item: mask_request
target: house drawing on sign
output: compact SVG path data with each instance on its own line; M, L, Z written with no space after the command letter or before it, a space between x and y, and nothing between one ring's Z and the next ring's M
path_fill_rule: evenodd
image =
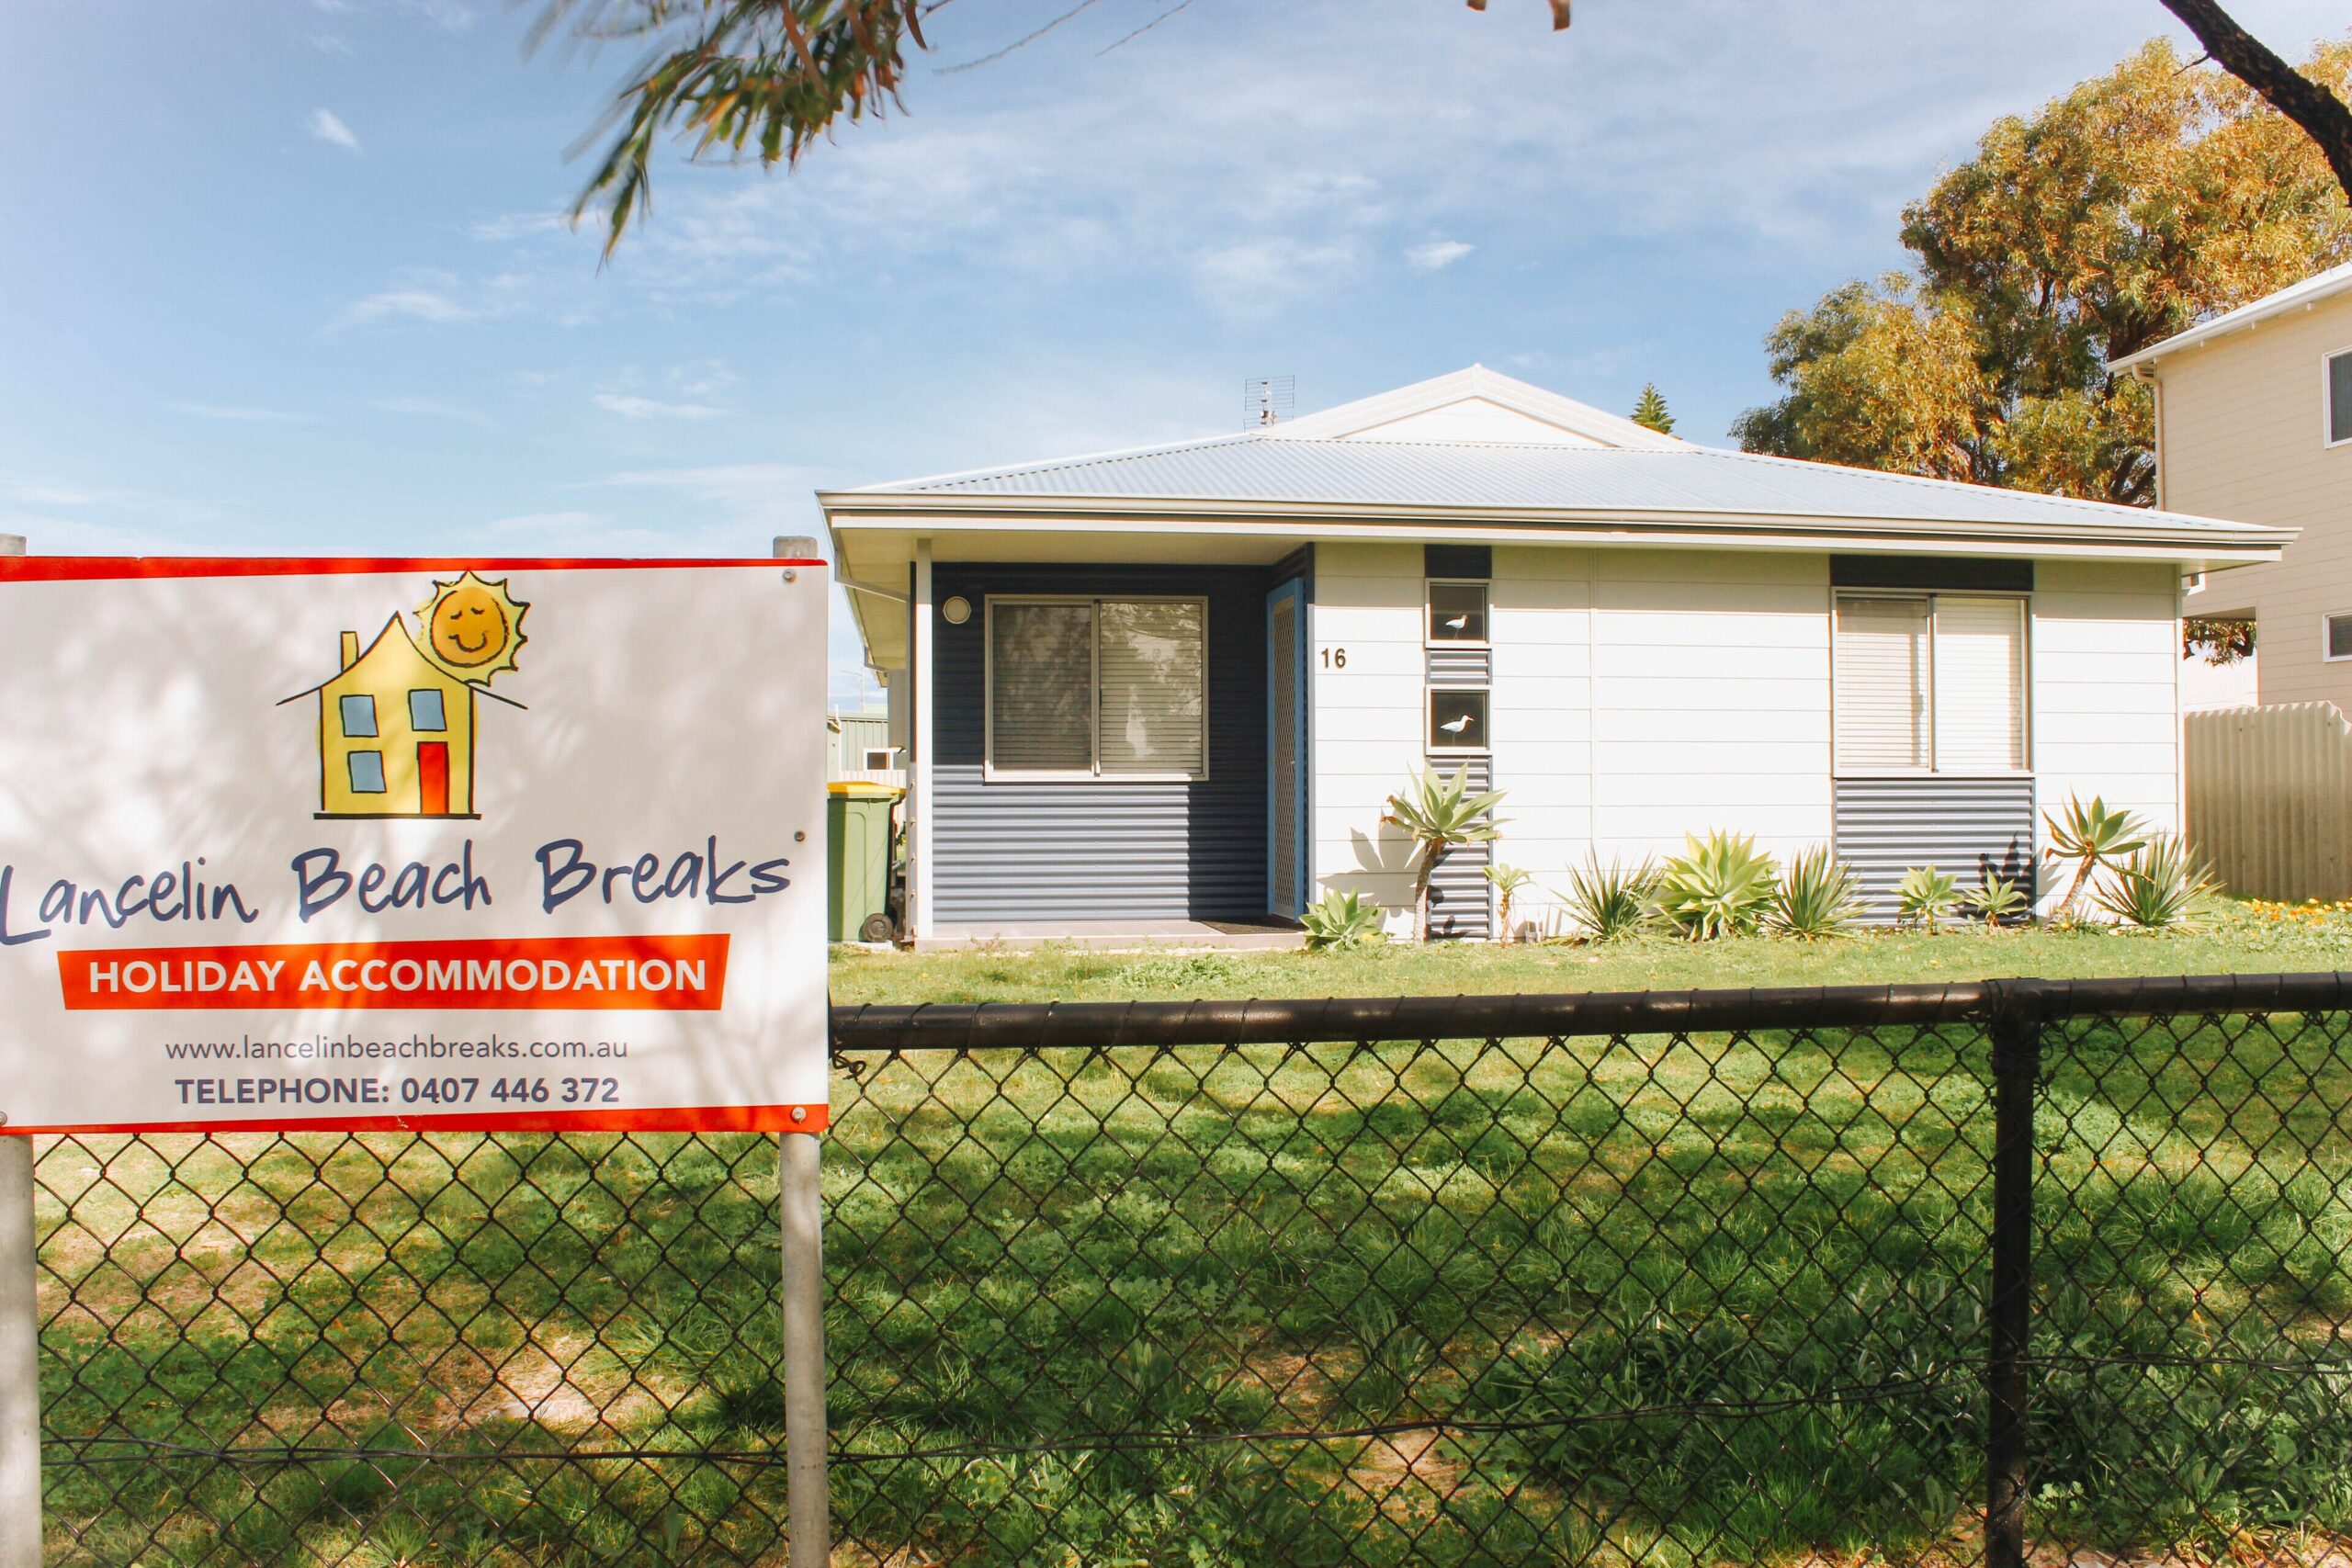
M504 592L504 582L485 584L469 572L454 582L441 584L418 617L430 646L484 670L481 680L462 679L424 651L395 614L363 652L356 631L341 633L339 673L278 705L317 696L321 818L476 818L475 749L478 696L522 707L487 689L489 670L513 670L523 609Z
M2032 875L2044 809L2097 795L2166 830L2181 824L2178 626L2186 575L2277 560L2295 530L1710 449L1476 367L1323 412L1219 436L820 493L868 665L881 673L908 781L909 926L918 943L1033 935L1143 934L1290 919L1327 891L1358 891L1408 928L1413 849L1383 818L1385 797L1430 767L1506 793L1500 842L1454 851L1433 875L1432 931L1473 939L1495 934L1489 861L1521 866L1550 890L1589 858L1632 865L1713 829L1750 834L1780 858L1825 843L1855 866L1876 909L1907 865ZM1540 924L1558 912L1531 893L1513 906Z

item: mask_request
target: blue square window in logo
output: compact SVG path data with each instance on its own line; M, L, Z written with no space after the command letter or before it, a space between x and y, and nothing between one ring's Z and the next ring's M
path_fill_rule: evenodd
M348 768L351 788L356 794L386 794L386 784L381 752L373 750L355 750L348 755Z
M410 691L408 697L411 728L420 732L442 732L447 729L443 692L436 689L418 689Z
M340 711L344 736L353 738L373 738L379 735L374 696L364 694L344 695L340 700Z

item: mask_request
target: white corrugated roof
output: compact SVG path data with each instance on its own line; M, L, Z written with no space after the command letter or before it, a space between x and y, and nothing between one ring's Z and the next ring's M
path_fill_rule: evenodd
M1724 531L1907 536L1973 535L2030 547L2038 540L2104 547L2270 550L2284 545L2294 531L2125 506L1736 452L1686 443L1476 366L1291 423L1234 434L902 480L820 495L828 515L843 522L863 514L1055 512L1166 525L1176 519L1243 513L1436 524L1505 520L1521 526L1693 525Z
M2110 370L2126 370L2253 325L2261 321L2311 305L2352 289L2352 262L2323 272L2278 292L2244 305L2110 364Z
M1129 451L901 481L827 495L827 505L865 511L879 498L937 502L972 498L1262 504L1590 516L1653 513L1852 519L2172 532L2184 529L2251 538L2279 532L2251 525L1678 444L1673 449L1632 450L1559 446L1282 438L1253 433Z

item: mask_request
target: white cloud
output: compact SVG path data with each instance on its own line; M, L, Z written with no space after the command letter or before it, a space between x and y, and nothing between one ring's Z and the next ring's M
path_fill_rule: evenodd
M494 422L476 410L433 398L406 396L378 400L373 406L382 412L441 419L491 428Z
M607 393L594 394L592 400L599 409L632 421L661 419L697 420L724 417L729 411L711 404L689 401L666 401L633 395Z
M1222 245L1200 253L1194 260L1194 288L1215 307L1227 313L1244 316L1268 313L1297 300L1329 289L1355 270L1357 256L1353 246L1343 243L1308 243L1284 239L1263 239Z
M342 326L395 318L402 318L439 323L454 322L469 319L478 313L441 290L420 287L404 287L378 291L346 306L334 324Z
M358 140L344 121L327 108L320 107L314 111L308 123L309 133L315 139L355 152L361 151Z
M1404 258L1409 267L1420 272L1435 272L1444 269L1470 254L1476 248L1470 243L1447 238L1413 246L1404 252Z
M409 8L423 17L433 25L450 34L465 34L474 27L478 19L476 12L469 6L456 0L409 0Z
M164 405L171 411L189 417L223 422L258 423L309 423L317 417L309 413L245 405L232 405L200 402L174 401Z

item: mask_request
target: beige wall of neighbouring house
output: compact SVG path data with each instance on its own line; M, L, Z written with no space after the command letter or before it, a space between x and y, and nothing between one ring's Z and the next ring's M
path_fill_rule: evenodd
M2323 617L2331 613L2352 614L2352 443L2327 446L2323 362L2331 354L2352 348L2352 294L2344 294L2165 355L2155 362L2159 393L2158 436L2165 508L2177 512L2302 528L2280 562L2213 572L2186 604L2191 615L2252 609L2257 618L2260 701L2266 705L2325 699L2352 713L2352 660L2326 662L2322 653Z

